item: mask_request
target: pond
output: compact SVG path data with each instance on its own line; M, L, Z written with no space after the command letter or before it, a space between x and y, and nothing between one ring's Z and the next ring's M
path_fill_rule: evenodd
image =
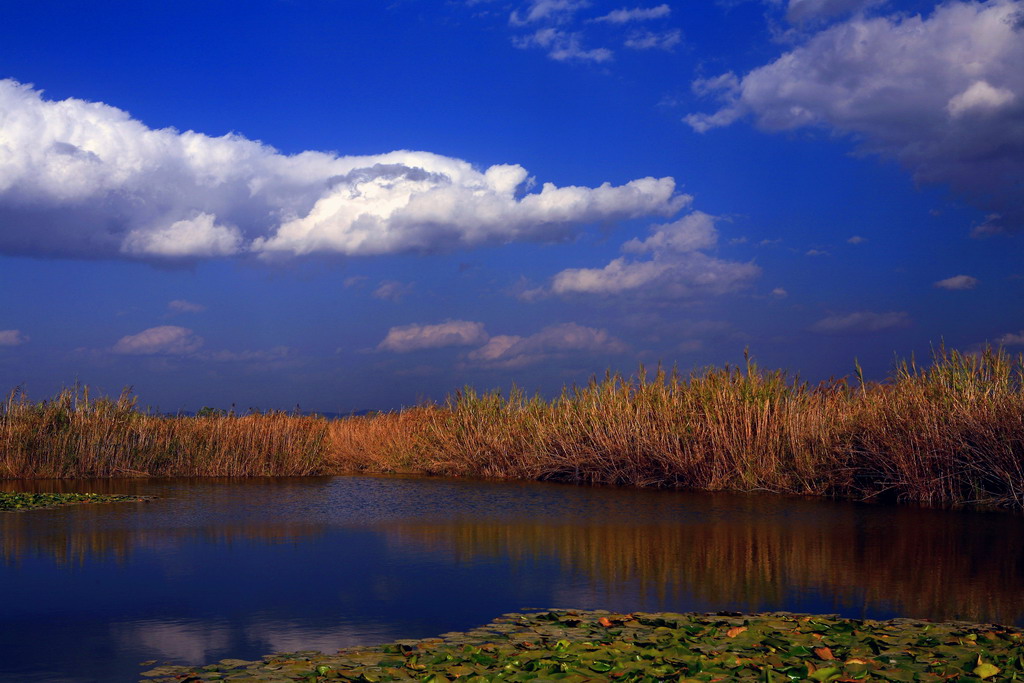
M254 659L274 651L323 650L464 630L525 607L605 608L615 611L785 611L840 614L848 617L954 619L1024 625L1024 518L1004 513L956 512L782 497L414 478L364 476L261 480L127 480L80 482L2 482L5 490L84 491L157 495L152 502L85 505L0 515L1 681L138 681L141 662L204 663L224 658Z

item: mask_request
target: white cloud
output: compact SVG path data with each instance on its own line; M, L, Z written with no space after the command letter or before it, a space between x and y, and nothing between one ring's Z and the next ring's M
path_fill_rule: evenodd
M540 21L566 21L579 10L588 7L590 3L586 0L532 0L522 14L518 10L511 13L510 24L517 26Z
M347 289L349 288L361 286L368 278L362 275L356 275L345 278L343 282L343 287Z
M855 235L846 240L848 244L857 245L862 244L868 241L863 236Z
M398 302L412 291L414 286L412 283L404 283L399 281L389 280L385 280L380 283L373 293L373 297L387 301Z
M667 17L671 14L671 8L666 4L662 4L657 6L649 8L639 8L626 9L626 8L615 10L605 15L594 19L593 21L619 24L637 21L643 21Z
M136 334L122 337L112 348L113 353L128 355L190 355L197 351L203 345L204 340L196 335L192 330L178 326L167 325L150 328Z
M580 34L575 32L567 32L550 27L540 29L529 35L515 38L513 42L516 46L524 49L536 47L546 50L549 57L557 61L581 61L602 62L611 61L614 57L612 51L606 48L595 48L587 50L582 47L582 39Z
M789 0L786 13L787 19L794 23L801 23L829 18L862 11L873 6L884 4L885 0Z
M830 315L818 321L811 326L812 331L827 334L868 333L907 327L911 324L907 312L892 312L878 313L870 311L861 311L843 315L839 314Z
M997 345L1004 346L1024 346L1024 329L1017 333L1008 333L1001 336L995 340Z
M487 343L489 337L482 323L458 320L450 320L443 323L431 325L412 324L390 328L385 338L378 346L378 350L404 353L417 350L459 346L470 346Z
M0 169L0 253L87 258L106 257L151 260L210 258L254 253L259 255L327 253L361 255L443 250L520 241L555 241L567 238L584 225L653 215L672 216L687 200L676 195L673 178L642 178L617 186L581 187L544 184L535 192L526 169L514 164L499 164L482 171L464 161L427 152L399 151L369 156L342 156L311 151L289 156L236 134L214 137L171 129L151 130L125 112L105 104L72 99L56 102L43 99L42 92L11 80L0 80L0 119L3 123ZM556 59L609 59L611 52L581 49L577 36L555 32L546 47Z
M965 275L958 275L935 282L933 286L939 288L950 290L966 290L975 288L978 283L977 279L973 277Z
M17 329L11 329L9 330L0 330L0 346L18 346L28 342L30 338Z
M638 50L658 49L670 51L681 42L682 38L681 31L676 29L662 32L640 31L631 33L624 43L626 47Z
M547 327L532 335L525 337L510 335L493 336L484 346L469 353L467 357L471 362L491 367L513 368L532 364L555 357L581 353L597 354L602 353L618 353L627 350L627 345L604 330L584 326L574 323L565 323Z
M788 291L781 287L775 287L771 292L771 296L778 298L784 298L788 296Z
M206 306L201 304L179 299L170 301L167 306L169 310L178 313L196 313L206 311Z
M633 239L623 245L622 250L628 254L649 255L648 260L639 260L625 256L614 259L602 268L577 268L564 270L554 276L551 289L556 294L581 294L614 295L629 293L666 298L680 298L702 293L721 294L741 288L761 273L755 264L735 262L715 258L699 251L714 246L718 240L714 225L715 217L696 210L671 224L652 226L652 234L644 241Z
M179 356L199 361L222 362L254 362L265 363L284 359L292 355L292 349L286 346L279 346L266 350L243 350L239 351L203 349L205 339L195 334L193 330L179 326L167 325L150 328L136 334L123 336L110 350L114 354L144 356Z
M148 255L160 257L207 257L233 255L241 250L242 236L237 228L217 224L215 215L200 212L193 218L176 221L167 226L145 229L135 229L128 233L120 248L123 253L135 255Z
M973 82L967 89L951 98L947 104L947 109L951 117L960 118L974 111L985 112L998 110L1013 102L1015 98L1014 92L1004 88L995 88L982 79Z
M1024 3L1020 0L993 0L981 3L954 1L938 5L929 16L853 17L812 35L803 44L739 79L729 74L695 83L695 91L716 92L723 106L713 114L692 114L684 119L698 132L729 124L747 114L753 115L761 128L776 131L818 125L855 136L864 151L893 157L912 170L917 181L946 183L980 207L996 214L981 232L991 232L1024 225L1024 197L1019 180L1024 176L1024 33Z

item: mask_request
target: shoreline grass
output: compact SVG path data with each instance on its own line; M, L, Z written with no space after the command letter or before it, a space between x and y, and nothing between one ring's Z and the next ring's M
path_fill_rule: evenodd
M900 362L887 382L869 383L860 376L813 385L759 368L748 358L744 367L715 368L689 373L641 370L632 378L613 373L547 401L515 389L507 395L466 388L441 405L427 404L399 412L332 420L281 413L166 417L141 412L128 392L115 399L91 399L87 389L66 390L50 400L35 404L17 390L0 407L0 479L153 476L285 476L366 472L413 472L422 474L712 490L758 491L946 506L974 505L1024 510L1024 357L993 348L972 356L940 348L926 367Z
M726 612L711 614L640 613L616 614L605 611L550 610L532 614L507 614L478 629L419 640L400 640L387 645L341 650L334 655L311 651L268 655L257 661L228 659L200 667L164 665L142 672L151 682L237 680L284 681L492 681L673 681L901 681L1009 681L1024 677L1024 634L1017 628L955 622L939 623L899 619L880 621L784 613L743 614Z

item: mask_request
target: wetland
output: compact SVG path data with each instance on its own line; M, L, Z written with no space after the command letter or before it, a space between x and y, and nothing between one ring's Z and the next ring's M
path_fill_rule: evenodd
M668 612L790 612L885 620L898 617L1024 625L1024 518L1003 512L931 509L800 497L397 476L339 476L298 478L45 480L1 482L4 491L154 496L150 502L82 505L0 515L5 620L0 628L5 654L0 681L127 681L163 664L201 666L225 658L254 662L269 653L339 650L468 631L525 608L605 609L618 614Z

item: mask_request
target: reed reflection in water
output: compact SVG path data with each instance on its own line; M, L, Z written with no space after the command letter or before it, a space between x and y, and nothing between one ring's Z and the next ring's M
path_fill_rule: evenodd
M6 482L5 488L156 495L154 502L80 506L0 515L0 592L8 619L0 621L0 638L8 652L0 668L0 682L133 680L139 661L155 659L195 665L224 657L255 658L272 651L333 648L465 630L526 606L600 608L624 611L750 610L835 611L849 616L947 618L1024 624L1024 518L1010 514L957 512L781 497L405 477L341 477L279 480L108 480L104 482Z
M761 499L724 496L732 506L747 507L747 514L709 515L698 520L665 519L630 523L614 519L584 519L491 521L466 518L446 523L408 523L392 526L391 533L434 550L445 549L463 562L478 556L521 558L546 555L558 558L568 570L604 585L605 604L571 606L608 607L607 599L620 604L622 610L637 609L634 595L651 596L650 605L697 603L707 608L746 611L801 610L811 595L825 608L853 616L906 616L936 620L954 619L1024 624L1024 522L1001 514L981 515L929 510L790 501L790 514L778 514L788 503Z

